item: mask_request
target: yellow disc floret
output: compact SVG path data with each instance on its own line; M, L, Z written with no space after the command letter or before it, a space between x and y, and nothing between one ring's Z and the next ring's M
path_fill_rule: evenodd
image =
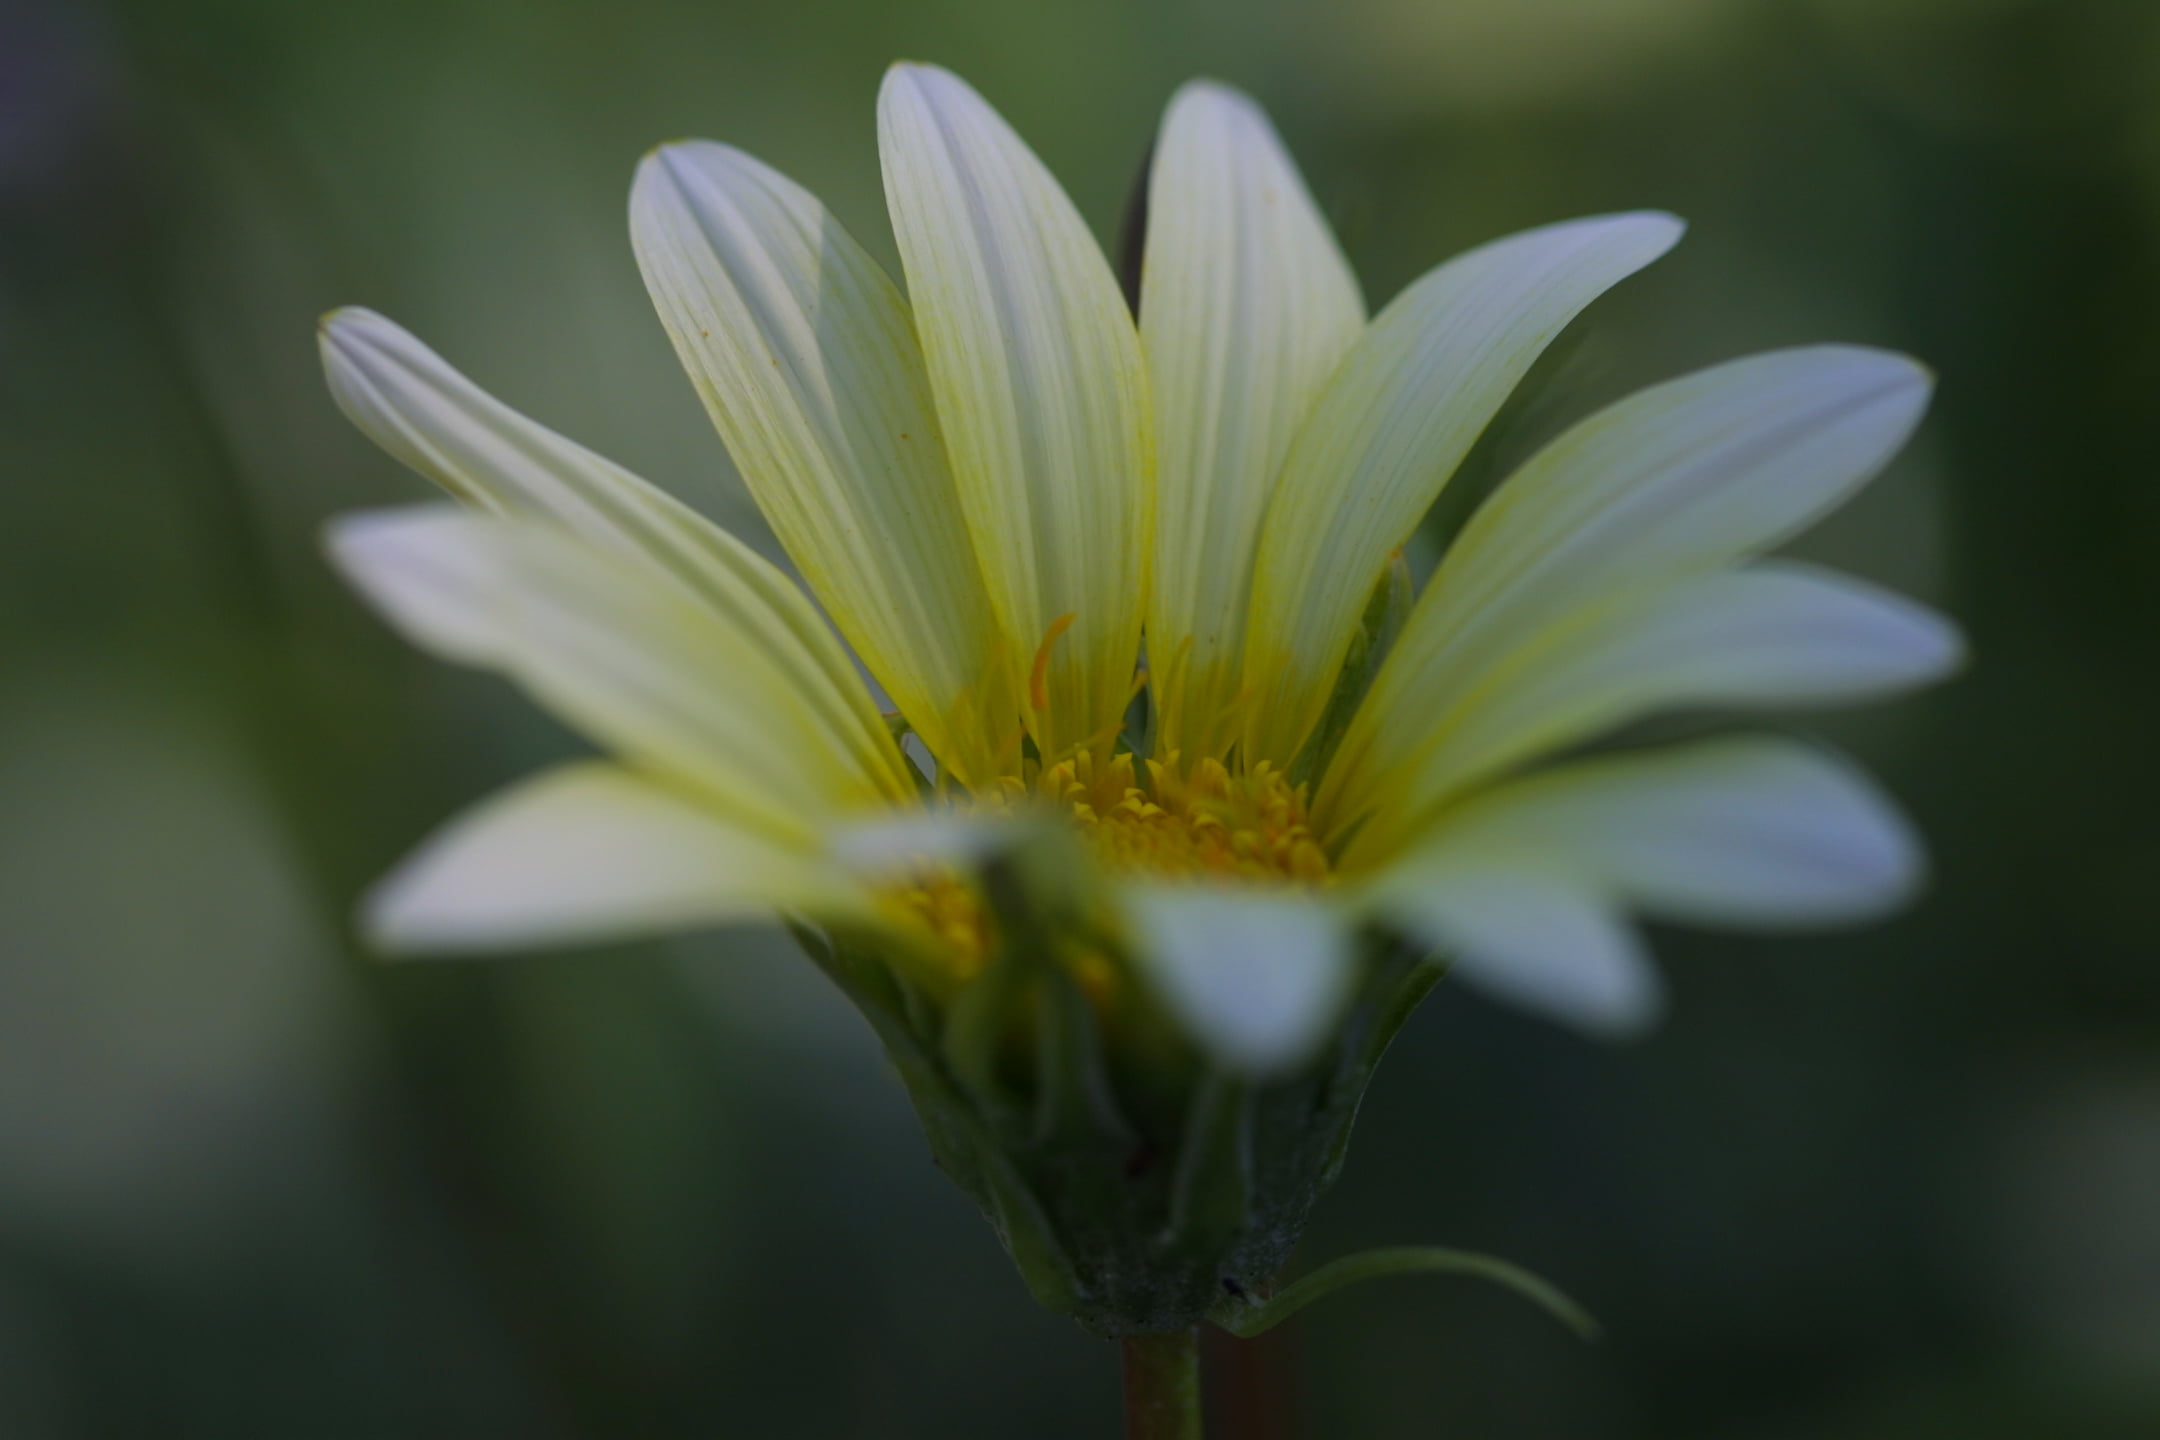
M1309 828L1306 787L1293 784L1266 763L1239 774L1212 757L1185 768L1175 755L1137 765L1129 753L1101 761L1085 751L1074 758L1006 780L955 803L957 808L991 816L1011 816L1030 809L1063 815L1106 872L1121 877L1169 880L1217 880L1266 886L1321 887L1331 883L1330 862ZM928 932L964 977L976 972L991 945L990 923L980 894L967 878L939 866L885 895L890 906Z
M1117 874L1167 878L1212 878L1264 883L1318 885L1328 880L1328 861L1308 826L1305 791L1265 764L1238 775L1211 757L1183 770L1176 757L1146 763L1147 785L1139 785L1131 756L1119 756L1098 770L1085 755L1049 769L1037 780L1038 793L1066 807L1076 827L1106 869Z

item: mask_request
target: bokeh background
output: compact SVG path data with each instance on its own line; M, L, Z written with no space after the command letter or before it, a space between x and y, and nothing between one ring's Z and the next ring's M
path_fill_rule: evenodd
M1106 1436L1117 1426L1113 1354L1030 1304L983 1222L937 1172L865 1029L777 935L752 931L494 963L383 965L356 951L348 917L365 884L457 806L575 746L505 687L408 653L331 578L316 543L325 516L424 493L339 419L319 383L313 317L344 301L391 312L504 397L768 542L649 310L624 235L630 167L652 142L692 133L736 141L806 182L886 258L872 96L889 58L937 59L969 76L1028 136L1107 236L1174 84L1204 71L1246 86L1271 107L1377 304L1438 258L1508 230L1595 210L1664 205L1694 222L1682 249L1602 302L1470 466L1446 510L1567 419L1644 382L1752 349L1826 338L1888 343L1936 365L1942 392L1922 437L1886 480L1805 542L1805 551L1947 606L1971 631L1978 663L1943 691L1864 714L1792 720L1862 753L1932 835L1938 874L1923 906L1871 932L1800 940L1659 934L1677 1002L1662 1032L1625 1049L1593 1045L1444 987L1398 1043L1305 1255L1417 1240L1500 1250L1577 1292L1611 1328L1589 1348L1507 1295L1442 1281L1381 1284L1309 1312L1286 1338L1224 1357L1272 1411L1221 1410L1229 1436L1916 1440L2160 1435L2160 234L2160 4L2096 0L0 0L0 1437Z

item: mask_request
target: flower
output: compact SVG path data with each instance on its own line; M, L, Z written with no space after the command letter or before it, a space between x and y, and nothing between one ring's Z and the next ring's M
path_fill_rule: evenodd
M368 930L387 949L517 948L782 913L880 1030L948 1167L984 1203L1040 1295L1109 1331L1168 1327L1272 1271L1340 1157L1351 1111L1393 1027L1447 964L1483 989L1599 1031L1628 1032L1655 1017L1661 993L1623 912L1768 926L1857 919L1897 905L1920 868L1905 824L1846 763L1787 739L1585 751L1625 724L1668 709L1855 701L1941 677L1960 655L1946 622L1874 587L1759 555L1849 496L1897 452L1925 408L1930 378L1903 356L1837 345L1761 354L1660 385L1586 419L1531 458L1480 507L1414 597L1400 550L1511 389L1578 311L1678 241L1680 222L1648 212L1554 224L1490 244L1433 269L1369 321L1355 280L1282 146L1253 102L1211 82L1181 89L1165 117L1152 171L1138 322L1079 215L1038 160L972 88L936 67L897 65L879 96L879 141L906 296L806 191L736 149L684 141L644 159L631 198L632 242L660 315L735 463L809 590L666 494L504 407L379 315L336 311L321 330L332 392L365 432L463 503L345 517L331 528L336 563L417 644L512 677L607 753L535 777L454 822L370 898Z

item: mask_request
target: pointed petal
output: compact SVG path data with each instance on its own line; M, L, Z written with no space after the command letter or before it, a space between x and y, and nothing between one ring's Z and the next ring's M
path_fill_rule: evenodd
M1504 595L1510 611L1537 601L1723 566L1759 553L1813 523L1872 479L1907 441L1928 403L1933 381L1909 356L1861 347L1825 345L1770 352L1711 367L1631 396L1580 423L1532 457L1472 519L1450 554L1446 589L1436 607L1483 624Z
M1365 311L1355 278L1263 111L1246 96L1216 83L1192 82L1178 92L1164 118L1151 173L1140 329L1153 392L1158 458L1155 560L1147 629L1160 748L1198 754L1221 754L1233 736L1216 730L1237 690L1253 555L1262 516L1294 433L1340 359L1363 330Z
M1434 863L1381 889L1376 906L1382 918L1405 929L1451 962L1450 971L1494 998L1593 1034L1625 1039L1654 1026L1664 1009L1664 986L1632 930L1595 891L1530 859L1518 865L1464 857L1453 864Z
M1135 958L1169 1010L1220 1064L1255 1077L1277 1074L1303 1063L1331 1030L1349 996L1354 978L1354 954L1348 933L1332 909L1318 899L1292 894L1178 886L1141 886L1126 891L1122 904L1134 937Z
M1470 521L1431 581L1345 737L1316 800L1321 813L1346 815L1391 783L1391 776L1471 683L1539 632L1621 597L1732 564L1779 542L1839 503L1880 470L1909 435L1927 401L1927 373L1904 356L1851 347L1826 346L1769 353L1705 370L1633 396L1582 422L1541 451L1505 482Z
M1958 664L1963 650L1956 630L1932 611L1872 586L1802 565L1766 563L1747 570L1695 576L1548 626L1437 702L1438 714L1400 707L1375 715L1379 733L1370 752L1408 756L1385 770L1362 769L1363 790L1344 793L1341 824L1367 818L1351 848L1359 856L1378 856L1452 797L1507 769L1660 711L1693 706L1822 705L1875 697L1940 679ZM1393 730L1420 731L1421 739L1404 741Z
M1320 716L1365 605L1393 550L1404 544L1456 467L1533 361L1575 315L1609 287L1651 262L1677 242L1682 224L1666 214L1640 213L1568 222L1504 239L1450 261L1415 283L1382 312L1344 359L1294 440L1262 530L1246 642L1246 752L1249 760L1290 761Z
M440 505L342 517L329 532L332 555L349 579L416 643L448 659L503 672L595 742L695 788L732 817L806 844L832 815L890 799L854 761L846 740L822 723L805 696L806 668L787 669L679 587L645 567L585 544L555 526L467 515Z
M673 579L766 652L774 665L804 670L804 689L825 724L848 735L850 748L864 767L888 772L883 783L903 792L909 783L855 666L816 610L784 574L705 518L620 467L531 421L484 392L402 328L370 311L348 307L324 317L318 339L332 394L349 418L384 449L473 509L500 516L549 520Z
M396 952L450 952L598 942L794 911L850 913L863 907L858 892L802 854L760 833L731 824L681 793L605 762L578 762L543 773L485 801L452 822L375 889L366 903L364 924L372 944Z
M1004 632L1038 659L1029 689L1029 721L1046 756L1110 743L1128 702L1146 601L1152 481L1145 382L1134 325L1099 247L1054 179L998 115L957 77L934 67L903 64L889 71L879 102L880 139L888 201L960 501Z
M768 167L731 147L684 141L655 151L640 165L631 200L631 235L647 286L680 356L746 482L785 548L848 640L943 766L970 785L989 781L1005 730L1016 723L1011 647L1000 642L959 507L908 306L895 286L813 196Z
M1533 853L1590 880L1604 892L1662 916L1702 923L1756 927L1844 923L1879 916L1905 902L1920 882L1924 867L1918 842L1895 808L1850 763L1793 742L1753 738L1696 743L1648 755L1622 755L1575 763L1495 790L1440 821L1412 856L1391 869L1387 885L1410 885L1423 867L1488 852Z

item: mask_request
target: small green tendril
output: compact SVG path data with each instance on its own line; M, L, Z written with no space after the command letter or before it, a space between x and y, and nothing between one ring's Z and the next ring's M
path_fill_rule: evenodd
M1210 1310L1209 1320L1238 1338L1251 1338L1269 1330L1313 1302L1344 1287L1372 1279L1415 1274L1453 1274L1482 1278L1512 1290L1561 1321L1587 1342L1600 1338L1602 1328L1581 1306L1549 1282L1513 1263L1486 1254L1436 1247L1389 1247L1366 1251L1328 1263L1267 1299L1229 1297Z

